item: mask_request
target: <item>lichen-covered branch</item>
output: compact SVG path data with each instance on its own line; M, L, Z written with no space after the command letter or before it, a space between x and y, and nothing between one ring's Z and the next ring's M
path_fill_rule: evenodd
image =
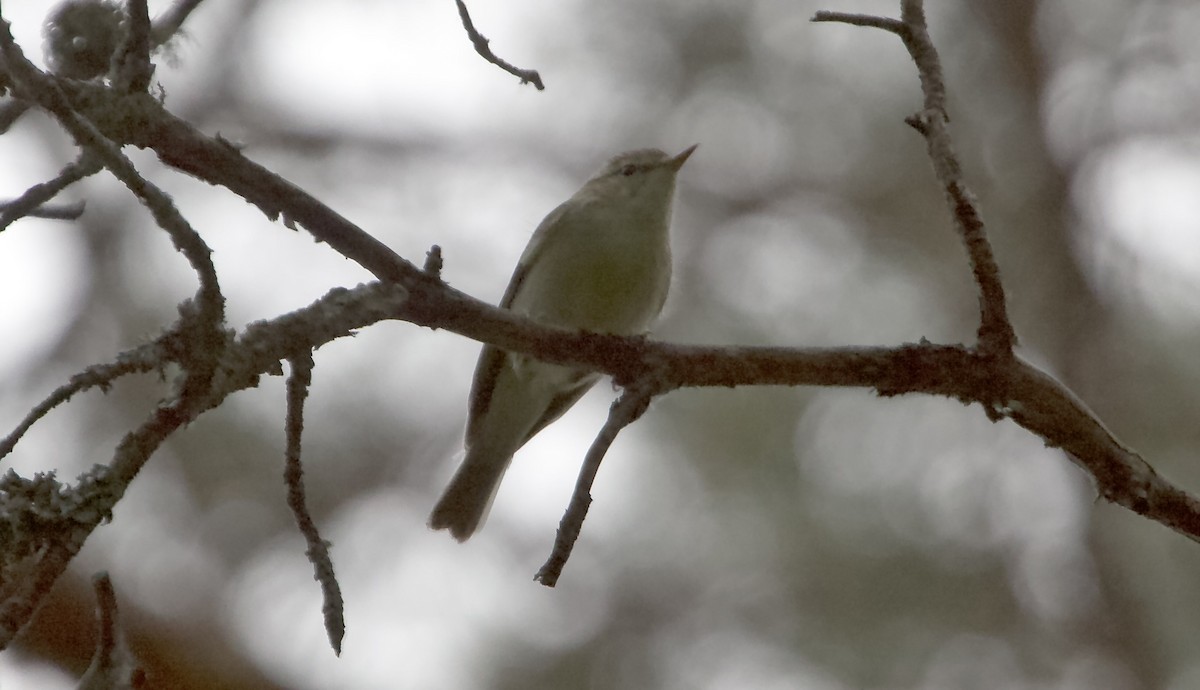
M994 257L977 201L967 185L948 127L949 118L946 106L946 86L940 59L928 31L923 5L920 0L901 0L901 20L865 15L823 11L815 14L812 21L846 23L850 25L881 29L899 35L917 68L924 99L922 110L905 120L924 137L935 173L945 193L979 291L980 319L978 346L980 352L992 357L1011 357L1017 336L1007 314L1006 299L998 265Z
M90 534L109 514L164 439L236 391L256 386L261 376L282 373L281 363L385 318L441 329L550 362L608 372L627 389L590 452L560 534L567 547L551 557L564 563L590 499L590 486L603 453L619 429L637 417L650 397L683 387L764 385L865 386L884 396L911 394L941 395L981 407L989 419L1011 419L1065 453L1094 479L1102 497L1200 541L1200 502L1162 477L1133 451L1122 445L1067 387L1011 353L1015 338L1005 310L1003 290L978 209L965 183L946 129L943 82L918 1L904 0L901 20L823 12L818 18L880 28L900 34L917 64L925 94L924 108L910 121L925 136L938 178L945 189L979 287L982 316L977 347L922 342L891 347L796 348L688 346L549 328L483 303L444 284L439 277L440 258L435 252L420 269L289 181L246 158L233 144L197 131L145 92L115 89L98 83L58 80L26 63L3 25L0 29L4 74L24 97L53 113L78 143L129 186L176 242L200 276L201 296L181 308L181 320L147 349L107 367L93 368L51 395L4 442L9 449L44 412L85 387L110 385L122 374L182 364L185 381L120 442L109 460L69 487L48 476L27 480L8 474L0 487L0 528L8 547L0 584L0 649L11 641ZM243 197L273 219L301 226L335 251L359 263L382 281L352 289L335 289L309 307L246 327L236 338L220 329L219 289L202 241L158 190L141 178L119 151L124 144L152 149L166 164ZM32 513L52 528L30 532L21 525Z
M345 631L343 598L329 551L330 544L322 538L308 508L301 459L304 406L312 380L312 371L315 365L310 350L289 357L291 372L287 384L286 446L284 479L287 490L287 502L307 546L306 554L314 569L314 578L320 583L323 597L323 614L326 631L335 653L340 654L342 641Z

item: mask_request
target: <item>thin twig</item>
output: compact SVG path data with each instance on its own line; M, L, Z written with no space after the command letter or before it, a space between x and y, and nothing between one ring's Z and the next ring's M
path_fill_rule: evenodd
M979 287L981 320L978 332L978 348L986 356L1011 357L1017 338L1007 313L1005 294L999 271L976 199L968 187L947 126L946 87L939 56L929 34L923 4L920 0L901 0L901 20L907 28L901 36L921 76L922 89L925 95L925 107L920 116L925 126L924 136L937 174L949 199L961 236L966 248L973 275Z
M4 230L16 220L23 217L73 219L82 214L83 208L82 202L69 206L47 207L46 203L72 184L99 171L102 167L97 159L84 152L79 158L62 169L56 177L49 181L33 185L15 200L0 204L0 231Z
M52 220L78 220L86 210L86 201L79 200L74 202L54 204L44 204L24 213L22 217ZM0 208L4 208L5 204L0 202Z
M87 475L80 478L80 483L89 485L76 493L86 497L86 503L71 515L60 534L47 546L30 574L24 578L18 590L0 604L0 649L4 649L30 620L57 580L97 526L112 516L113 507L119 502L134 479L152 455L170 435L195 418L203 409L195 399L181 398L173 403L159 405L137 429L128 433L119 444L109 467L97 466Z
M310 351L290 357L291 374L287 381L286 451L284 479L288 489L287 503L307 544L306 554L314 569L314 576L322 588L324 622L328 637L336 654L340 655L342 641L345 631L343 598L337 581L329 551L330 544L322 539L307 507L301 460L301 445L304 420L304 403L311 385L311 375L314 364Z
M192 12L201 4L202 0L181 0L156 18L151 28L151 42L156 47L162 45L168 41L181 30L183 24Z
M626 389L612 405L606 422L589 448L578 476L571 499L559 525L550 556L535 575L535 580L548 587L555 586L579 536L592 500L591 491L601 463L620 430L637 420L646 410L656 390L652 386L636 383Z
M978 347L984 355L1004 358L1011 357L1017 338L1007 313L1005 294L999 271L975 197L968 187L948 129L945 82L939 56L928 31L923 5L920 0L901 0L901 21L907 29L900 35L918 70L925 99L924 110L919 114L931 161L948 197L980 293L979 297L981 320L978 332Z
M835 22L844 23L856 26L882 29L893 33L902 34L904 27L903 23L895 19L870 15L822 10L815 13L811 20L815 22Z
M468 10L463 0L456 0L461 21L477 53L489 62L512 74L520 79L522 84L533 84L537 90L544 90L544 85L538 71L519 68L497 56L490 48L488 39L478 32L469 15Z
M142 94L144 126L135 131L103 130L118 141L153 149L166 164L237 193L269 214L296 220L337 251L357 261L380 278L397 284L334 291L310 308L250 326L222 359L222 384L204 403L215 407L233 390L256 385L258 374L277 371L279 359L295 354L297 341L313 347L387 317L441 329L559 364L602 370L633 381L654 363L665 366L664 390L679 386L818 385L873 387L883 395L923 393L980 403L992 418L1007 416L1054 446L1063 448L1095 477L1103 497L1200 541L1200 502L1155 473L1141 458L1118 442L1062 384L1019 359L1003 361L960 346L923 343L892 348L695 348L548 328L483 303L434 280L374 238L292 184L251 161L218 137L207 137ZM124 441L113 462L114 483L133 477L145 452L152 452L159 440L198 413L193 407L173 405L157 412L150 422ZM93 97L76 101L81 110L90 102L102 109L107 103L102 87L92 84L63 84L72 93ZM10 607L0 607L0 626L7 632L14 615L32 611L26 603ZM65 565L76 548L61 547L45 560ZM34 590L57 577L39 569ZM935 125L944 127L944 118L934 118Z
M922 0L901 0L901 20L835 12L817 12L812 21L830 21L882 29L900 36L917 68L924 97L923 110L906 120L925 138L929 157L946 195L961 238L965 247L972 273L979 290L980 320L977 349L987 357L1011 358L1017 339L1007 313L1005 292L977 202L965 181L960 163L947 127L946 88L939 56L929 35Z
M1066 399L1070 393L1058 382L1044 382L1017 395L1006 388L1014 370L1036 370L1019 360L1005 364L958 346L921 345L896 348L852 348L816 350L805 348L692 348L552 329L484 303L434 279L368 233L287 180L251 160L219 137L206 136L146 96L142 95L148 127L112 135L129 137L121 142L152 149L168 165L239 195L274 219L285 212L323 242L392 285L369 288L389 290L393 305L384 316L350 291L337 291L319 303L328 320L314 324L297 314L276 318L280 331L264 323L264 343L272 342L267 333L283 332L316 346L353 328L389 317L436 329L443 329L510 351L522 352L553 363L596 369L635 381L652 359L671 363L670 386L805 385L864 386L900 393L925 393L981 402L991 417L1007 401L1024 404ZM1039 415L1018 422L1053 445L1066 447L1071 439L1088 439L1076 452L1100 480L1106 498L1200 540L1200 503L1163 479L1151 479L1151 509L1143 509L1143 485L1121 479L1146 474L1144 461L1118 444L1091 413L1072 413L1071 405L1061 402L1045 407ZM256 355L263 371L277 365L279 352L265 344ZM94 84L75 84L84 102L104 103ZM1069 421L1054 426L1055 411L1068 413ZM349 321L338 321L339 312L366 308L366 313L340 314ZM257 334L258 326L251 325L245 337Z
M202 397L209 386L226 339L223 329L224 317L224 301L208 246L177 209L170 197L145 179L117 145L102 133L87 119L75 111L55 80L42 72L29 62L14 41L8 24L0 20L0 46L9 72L39 104L54 115L80 146L96 157L148 207L157 224L169 233L176 248L184 255L198 275L200 285L197 295L197 306L192 310L194 331L186 341L199 345L189 350L191 357L185 364L188 374L184 384L184 394Z
M167 363L168 358L161 340L144 345L119 355L113 363L92 366L77 374L33 408L9 435L0 440L0 459L6 457L30 428L53 409L66 402L77 393L94 388L105 390L117 379L129 374L146 372L161 368Z

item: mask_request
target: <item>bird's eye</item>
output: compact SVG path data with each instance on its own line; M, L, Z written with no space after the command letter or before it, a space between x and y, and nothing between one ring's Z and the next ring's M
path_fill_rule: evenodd
M633 175L638 169L636 165L630 164L626 164L620 171L621 175L628 177Z

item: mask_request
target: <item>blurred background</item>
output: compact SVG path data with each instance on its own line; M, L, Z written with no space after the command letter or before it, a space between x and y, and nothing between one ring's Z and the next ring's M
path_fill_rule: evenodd
M107 525L93 536L19 645L0 656L0 688L70 688L89 662L94 636L91 573L111 572L132 648L162 688L815 688L1179 689L1200 687L1200 545L1101 501L1084 474L1023 430L942 398L878 399L866 390L785 389L685 390L667 395L618 439L602 468L583 535L556 590L531 581L549 550L580 461L614 394L606 383L519 453L482 533L463 546L424 527L428 511L456 465L477 344L453 334L385 322L318 351L304 447L309 498L341 579L348 629L340 659L330 651L321 623L319 591L283 498L283 381L271 378L197 421L158 452ZM548 88L540 93L477 57L447 1L209 0L156 63L168 108L206 132L222 135L416 262L439 243L451 285L496 302L531 230L608 157L627 148L702 146L682 171L673 231L675 282L657 338L703 344L851 345L973 341L977 296L921 141L901 120L921 106L915 71L898 39L883 32L807 21L818 8L896 15L899 3L756 0L471 3L475 23L503 59L540 71ZM1200 42L1200 5L1182 0L1017 0L1001 3L930 3L930 24L947 72L953 130L1003 271L1022 355L1064 379L1118 435L1176 483L1200 493ZM116 181L100 174L63 195L88 204L79 222L22 220L0 234L0 425L7 429L72 373L156 336L197 281L146 212ZM226 192L167 169L143 151L129 151L146 176L167 190L212 248L234 327L302 307L327 291L372 279L365 271ZM149 375L76 399L36 426L2 468L73 476L100 461L166 390ZM75 158L73 145L50 119L34 111L0 139L0 197L12 198ZM31 58L40 54L42 24L54 2L5 3L4 17Z

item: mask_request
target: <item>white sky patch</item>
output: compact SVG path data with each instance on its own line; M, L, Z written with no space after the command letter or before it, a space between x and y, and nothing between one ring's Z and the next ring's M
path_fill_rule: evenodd
M250 62L243 74L246 92L280 110L279 115L340 127L365 128L382 133L424 131L458 133L496 125L495 118L512 114L510 99L539 93L482 59L472 48L453 3L372 1L340 4L335 12L324 2L307 0L274 3L256 17L257 29L270 34L269 40L251 40ZM493 41L493 51L519 66L528 59L529 36L511 20L513 7L489 9L486 4L470 7L477 29Z
M0 688L18 690L25 688L36 688L40 690L71 690L77 686L78 679L73 678L62 670L48 663L12 652L0 656Z
M1121 302L1142 302L1169 319L1195 320L1200 310L1200 143L1175 140L1131 140L1089 159L1076 187L1077 203L1084 217L1088 246L1099 287Z
M4 334L5 346L0 349L0 380L11 380L24 374L30 361L41 361L43 351L58 339L62 330L70 325L65 315L79 296L80 283L73 278L84 270L84 255L77 242L66 234L73 232L72 224L58 221L22 219L0 233L0 312L0 333ZM11 178L0 173L0 189L13 189L7 182ZM0 159L4 155L0 147Z

